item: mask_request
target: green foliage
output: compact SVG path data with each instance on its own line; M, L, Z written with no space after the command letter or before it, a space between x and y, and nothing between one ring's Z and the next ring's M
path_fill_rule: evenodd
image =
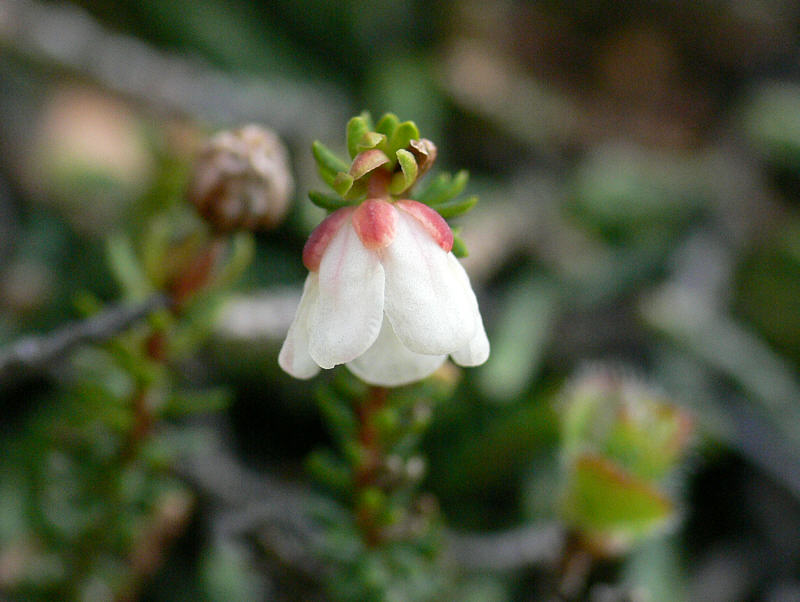
M389 390L367 386L345 371L339 371L332 383L322 389L317 397L320 410L338 448L338 454L327 451L316 451L308 458L307 467L316 481L340 500L320 515L326 527L325 557L335 570L327 584L332 595L341 600L381 599L427 600L446 591L451 579L437 561L440 535L436 513L425 496L418 493L416 488L424 474L425 462L417 455L421 438L431 420L425 393L436 395L436 389L421 385Z
M394 195L400 195L411 187L417 179L418 171L418 167L414 156L408 150L400 149L395 152L401 171L400 173L395 173L392 178L389 188L389 192Z
M397 155L399 160L398 151L405 150L409 145L412 140L418 140L420 137L420 133L415 123L408 121L396 124L389 135L387 150L389 156Z
M469 253L466 244L458 232L454 228L453 232L454 236L453 246L451 250L455 256L460 258L467 257Z
M415 195L415 199L434 208L453 199L462 193L466 186L470 176L466 170L461 170L454 177L447 173L441 174L431 181L420 191Z
M477 197L473 196L462 199L457 198L464 190L469 179L468 171L462 170L452 176L448 173L443 173L432 180L421 190L414 195L415 199L430 206L446 219L460 216L471 210L478 201ZM462 255L456 254L458 256L466 256L466 252Z
M313 191L309 191L308 195L310 200L317 206L330 212L334 211L341 208L352 205L352 202L341 198L339 196Z
M388 138L394 135L394 133L399 124L399 120L396 115L389 113L385 113L379 120L375 128L375 131L386 136Z
M352 162L350 166L320 142L315 141L311 147L320 174L324 181L335 190L339 197L313 191L308 194L314 204L330 212L363 199L366 192L366 182L377 170L387 169L391 175L387 191L394 197L401 197L409 193L423 173L416 157L411 150L411 142L420 140L420 131L412 121L400 122L396 115L389 113L383 115L373 131L369 113L365 112L349 120L346 130L347 147ZM432 180L423 190L411 195L414 199L433 207L445 218L457 217L469 211L477 202L477 197L457 199L467 185L468 173L463 169L453 177L445 173ZM462 240L458 242L455 253L461 258L467 254ZM425 164L424 171L430 166Z
M671 518L673 510L672 503L660 492L645 481L635 479L604 458L586 453L577 457L571 467L574 472L568 476L570 483L562 508L564 518L585 537L596 540L595 544L607 552L624 550L637 538L649 534L656 528L663 526Z
M328 593L333 599L347 601L366 600L429 600L445 598L452 590L452 576L448 568L440 559L439 551L441 546L439 529L431 529L412 542L403 542L375 547L366 546L358 534L358 526L343 507L332 506L319 509L319 520L325 525L327 536L322 552L323 557L337 569L337 573L328 583Z
M152 285L136 256L132 243L123 234L109 236L108 243L108 255L110 268L119 285L123 290L125 296L133 300L142 300L153 291Z
M71 355L68 374L44 406L32 414L16 437L4 443L16 452L3 455L12 461L0 469L13 475L16 491L25 499L25 514L16 516L8 530L12 549L24 562L2 578L1 586L30 599L89 599L97 596L126 598L135 597L159 565L159 559L189 519L194 495L175 475L176 460L193 444L190 430L182 437L172 437L173 421L224 409L231 399L228 390L184 388L175 368L176 362L194 352L209 333L218 302L250 262L254 248L251 235L238 234L225 241L214 240L203 224L180 205L165 202L166 209L149 214L134 232L111 233L106 244L108 265L126 303L142 303L156 293L171 297L172 303L123 333L114 333L106 343L85 347ZM79 305L90 314L105 311L99 299L85 293Z
M332 185L336 177L339 172L346 172L348 168L347 164L342 160L338 156L319 141L315 141L312 145L312 152L317 164L320 175L327 184Z
M137 585L141 577L129 562L130 555L143 543L142 534L156 522L164 504L178 503L175 518L184 521L189 492L169 471L178 450L164 441L170 460L166 466L140 449L133 433L139 428L138 407L132 400L143 394L137 377L126 368L131 358L124 357L124 349L88 349L76 358L73 385L38 414L11 445L25 455L25 480L17 482L18 490L26 495L27 514L18 526L14 541L22 554L29 555L22 572L14 577L14 588L31 596L55 596L68 599L81 597L88 587L101 586L109 592L123 592ZM157 371L148 387L151 392L166 386L166 372ZM136 337L130 337L129 344L135 346ZM150 446L159 439L154 434Z
M467 212L473 208L479 199L475 195L462 200L454 200L440 204L435 207L436 211L445 218L449 218L456 217Z
M689 416L682 410L652 391L641 381L603 369L596 369L580 375L568 389L561 404L562 452L564 456L564 491L560 509L564 520L594 547L606 555L628 551L630 546L664 526L674 517L675 504L661 488L665 478L675 471L686 453L692 426Z
M372 129L370 116L366 112L358 116L351 118L348 122L346 135L348 151L351 159L355 158L356 155L364 149L359 147L365 135Z

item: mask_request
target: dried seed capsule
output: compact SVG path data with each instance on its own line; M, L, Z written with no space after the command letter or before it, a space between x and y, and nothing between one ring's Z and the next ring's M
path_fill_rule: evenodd
M198 158L186 196L195 206L202 217L217 231L270 229L280 223L287 211L294 186L289 166L287 151L277 135L271 131L256 125L249 125L237 130L220 132L208 141Z

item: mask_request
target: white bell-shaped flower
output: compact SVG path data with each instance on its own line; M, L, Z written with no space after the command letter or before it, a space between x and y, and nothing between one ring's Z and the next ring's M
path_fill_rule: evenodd
M280 367L297 378L311 378L321 369L343 364L366 383L382 386L397 386L423 379L435 371L449 355L461 366L475 366L485 362L489 354L489 344L475 297L466 272L452 253L453 235L445 220L427 205L411 200L392 202L381 199L370 199L358 206L337 210L325 219L310 236L303 253L304 264L310 270L298 309L279 356Z

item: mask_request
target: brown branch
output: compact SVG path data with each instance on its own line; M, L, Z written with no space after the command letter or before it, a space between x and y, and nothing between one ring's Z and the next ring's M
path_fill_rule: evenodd
M23 337L0 350L0 385L16 374L42 371L78 345L105 341L124 331L150 314L168 306L170 302L165 295L159 293L136 305L126 304L112 307L82 321L70 323L48 334Z

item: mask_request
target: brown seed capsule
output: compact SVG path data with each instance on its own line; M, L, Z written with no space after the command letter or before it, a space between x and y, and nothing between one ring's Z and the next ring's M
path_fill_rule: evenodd
M276 226L283 218L287 210L294 185L289 167L287 151L277 135L271 131L256 125L249 125L237 130L220 132L207 143L197 160L192 178L186 196L195 206L202 217L217 231L248 230L267 229Z
M411 140L409 144L409 150L414 156L418 165L418 177L421 177L424 173L428 171L435 161L437 156L437 148L433 142L426 138L422 138L418 140Z

